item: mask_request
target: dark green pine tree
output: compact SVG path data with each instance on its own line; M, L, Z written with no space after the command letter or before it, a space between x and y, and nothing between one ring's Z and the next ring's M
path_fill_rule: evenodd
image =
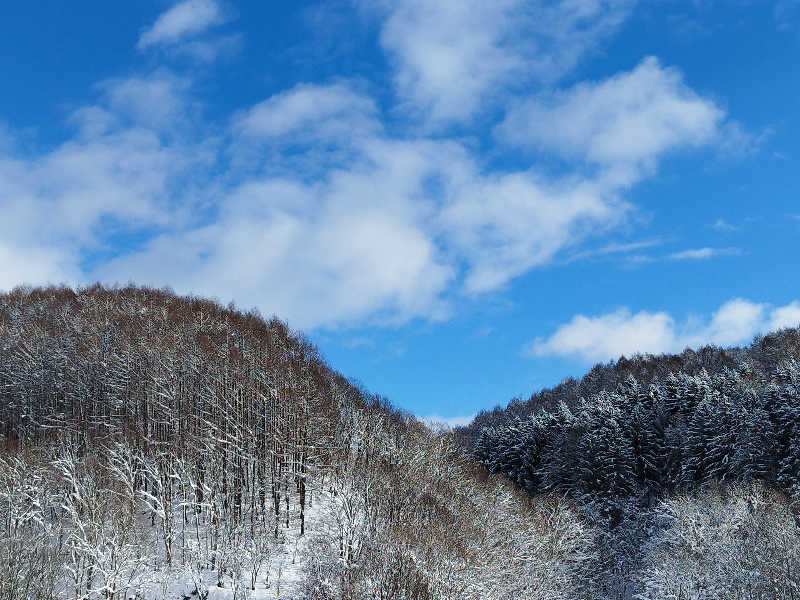
M764 392L761 405L767 416L770 429L773 433L772 460L769 470L766 476L768 480L776 482L780 487L787 490L793 487L797 471L791 466L794 460L793 451L795 433L800 415L797 390L791 383L781 383L777 380L773 379Z
M779 487L793 494L800 493L800 366L795 360L781 362L772 379L773 383L768 388L765 397L765 411L770 415L773 426L773 443L776 451L775 462L775 479Z
M601 394L595 399L595 403L588 415L588 422L579 443L576 457L580 478L580 491L584 494L592 495L598 493L611 496L621 496L633 493L636 489L636 460L630 438L625 433L628 428L625 422L626 416L615 404L615 394Z
M739 469L738 444L744 432L745 408L740 397L719 396L714 407L717 421L714 428L709 434L709 439L706 445L706 469L704 481L725 481L739 478L738 473Z
M473 453L475 460L486 467L491 471L494 462L493 457L498 448L498 442L500 434L498 428L491 426L487 427L483 427L475 442Z
M730 419L734 422L733 461L731 469L731 477L740 480L760 479L775 484L778 468L776 448L777 448L776 433L768 413L764 408L761 399L745 397L742 402L738 405L736 414Z
M522 473L525 436L523 435L524 427L522 420L518 417L515 417L506 424L500 432L497 449L494 455L494 460L491 471L503 473L516 482Z
M541 424L541 418L533 417L523 422L522 437L523 435L522 463L518 477L518 483L531 494L535 494L541 491L541 477L539 471L542 448L546 439L547 431Z
M666 470L667 450L665 434L668 417L667 411L658 401L651 403L637 403L630 416L630 439L636 462L636 477L638 485L651 498L655 498L663 489Z
M713 462L713 450L712 439L716 434L720 425L719 400L710 394L697 404L689 422L686 433L685 457L681 483L690 488L701 486L709 481L715 469Z

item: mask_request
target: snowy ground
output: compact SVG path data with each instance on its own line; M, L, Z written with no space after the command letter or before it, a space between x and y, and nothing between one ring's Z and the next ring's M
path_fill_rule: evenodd
M208 600L301 600L304 596L303 591L309 559L312 555L310 548L313 538L323 532L324 523L329 523L336 505L329 493L315 490L310 495L311 503L305 510L305 535L300 537L300 523L298 510L292 510L288 527L281 527L278 541L274 540L270 553L269 564L263 566L256 581L255 591L250 589L250 572L243 570L239 576L240 586L235 586L229 574L224 578L222 587L218 586L218 576L216 570L208 570L201 573L203 587L208 590ZM121 593L118 598L142 600L192 600L198 598L194 578L188 566L177 566L172 569L147 573L147 584L129 587L124 597ZM65 581L61 587L60 597L73 599L72 584ZM151 529L150 518L143 514L142 528ZM159 544L153 531L147 544ZM175 549L176 557L181 554Z
M308 546L324 516L332 507L332 500L328 493L314 491L312 498L312 505L306 507L305 522L305 535L301 537L299 516L293 514L288 528L282 527L280 531L281 539L274 547L268 568L264 567L257 581L255 590L241 589L238 597L256 600L299 600L303 598L303 585L306 575L307 562L311 555ZM204 578L207 583L209 591L208 600L232 600L236 594L230 581L225 581L225 587L217 587L216 582L216 573L208 572ZM194 585L189 578L184 577L170 585L164 600L172 598L193 598ZM248 583L250 578L249 573L242 573L242 578Z
M267 578L265 573L263 588L255 590L261 595L252 594L251 598L268 599L279 598L283 600L303 598L302 591L307 562L311 554L308 548L310 540L316 532L317 526L321 524L321 517L331 506L332 500L327 493L315 492L313 496L313 502L311 506L306 508L306 518L305 535L300 537L299 519L295 519L288 530L284 529L285 537L285 542L276 554L272 557Z

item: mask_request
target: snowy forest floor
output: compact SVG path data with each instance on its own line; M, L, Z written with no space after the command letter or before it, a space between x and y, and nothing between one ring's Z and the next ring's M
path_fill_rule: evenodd
M163 552L151 576L142 577L142 583L130 587L121 598L140 600L181 600L198 598L196 578L201 577L201 589L207 590L206 600L300 600L306 597L304 590L309 563L313 553L311 547L315 541L331 540L325 534L325 523L330 523L336 511L336 502L328 491L315 490L309 495L311 501L305 508L305 533L301 536L299 515L297 510L291 511L288 528L283 513L277 540L273 538L269 552L269 562L260 568L256 578L255 589L251 589L251 571L244 567L235 576L228 572L220 580L217 569L204 569L192 574L190 567L178 565L170 569L166 568ZM142 528L151 529L150 518L142 514ZM69 597L70 583L64 582L62 597ZM151 530L146 535L150 543L158 544Z

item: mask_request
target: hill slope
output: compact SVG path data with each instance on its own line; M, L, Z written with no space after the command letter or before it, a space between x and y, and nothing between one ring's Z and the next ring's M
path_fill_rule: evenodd
M447 433L436 433L344 379L324 362L314 347L279 321L225 309L212 302L144 288L107 289L97 286L85 289L20 289L0 298L0 520L0 598L164 598L180 596L272 598L290 593L312 598L574 598L588 579L592 564L593 533L568 500L552 496L530 498L500 477L488 477Z
M602 582L609 597L642 589L655 567L653 553L663 562L658 569L669 563L665 548L674 553L686 552L685 570L672 586L659 588L700 597L717 589L710 597L736 597L745 590L759 598L789 597L799 582L793 571L800 555L795 506L800 493L800 330L788 329L755 340L749 348L687 350L682 355L637 357L595 367L580 381L570 381L532 396L528 402L513 402L504 410L483 413L459 434L473 449L474 457L493 473L502 473L535 496L554 492L574 499L583 517L601 532L599 549L610 569ZM770 524L771 537L762 537L757 524L772 510L778 511L777 521ZM718 567L724 576L704 578L699 574ZM727 511L739 512L732 523L719 518ZM707 545L702 556L689 548ZM720 565L703 564L709 556ZM749 546L757 537L762 548Z
M0 599L164 598L459 599L782 598L800 595L800 528L796 505L800 467L800 402L799 331L788 330L759 339L746 349L707 348L677 356L639 357L593 368L586 376L481 416L459 432L434 431L333 371L311 343L279 322L162 290L87 288L19 289L0 297Z

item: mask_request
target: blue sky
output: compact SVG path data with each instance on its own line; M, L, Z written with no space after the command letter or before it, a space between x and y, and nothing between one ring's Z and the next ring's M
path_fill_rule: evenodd
M283 317L314 339L333 366L420 416L435 415L455 421L626 353L678 351L689 345L746 343L757 333L800 323L800 285L796 255L800 221L799 189L800 1L559 0L421 0L266 3L200 0L115 3L86 1L79 3L44 1L4 6L0 24L0 290L25 284L133 281L197 293Z

